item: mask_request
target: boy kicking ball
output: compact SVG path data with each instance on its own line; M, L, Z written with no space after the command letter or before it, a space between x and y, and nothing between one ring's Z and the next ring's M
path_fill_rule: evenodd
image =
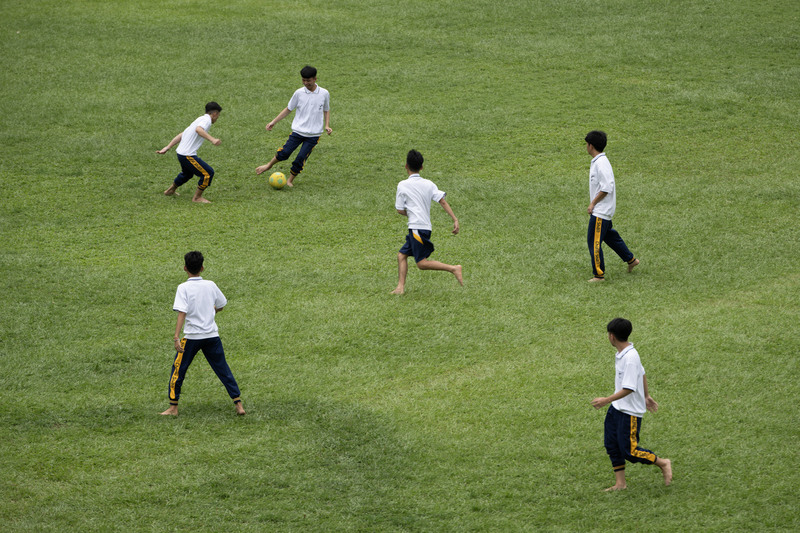
M615 361L615 393L611 396L594 398L591 403L597 410L610 403L605 419L605 446L615 474L615 485L604 490L613 491L626 489L625 467L626 461L633 463L655 464L661 469L665 483L668 487L672 481L671 460L658 457L651 451L638 446L642 417L646 410L656 412L659 406L649 394L645 372L638 353L628 339L632 329L631 322L623 318L614 318L607 326L608 337L610 342L617 350Z

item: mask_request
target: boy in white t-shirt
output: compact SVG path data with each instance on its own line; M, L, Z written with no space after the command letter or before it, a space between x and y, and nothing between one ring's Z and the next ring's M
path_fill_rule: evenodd
M587 210L590 216L587 239L592 262L593 276L589 282L602 282L605 278L605 267L601 244L605 242L627 263L629 273L639 264L639 260L635 258L617 231L613 228L612 221L616 206L616 191L613 171L606 155L603 151L607 143L607 136L603 131L596 130L588 133L585 138L587 151L592 158L590 169L590 203Z
M445 198L446 193L442 191L431 181L423 178L418 174L423 167L424 160L422 154L414 149L407 154L406 170L408 178L400 182L397 187L395 207L399 214L408 217L408 231L405 243L398 253L398 284L391 294L403 294L408 270L408 256L414 256L418 268L422 270L441 270L453 273L460 285L463 285L462 265L451 265L428 259L435 247L430 240L432 229L430 214L431 201L437 201L453 220L454 225L453 234L459 234L459 222Z
M276 124L296 109L292 125L292 133L284 145L280 148L270 162L256 168L256 173L261 174L272 168L279 161L287 160L297 148L301 147L299 152L292 164L287 185L293 188L293 181L303 169L306 161L317 144L324 130L329 136L332 132L330 125L330 96L327 90L317 85L317 69L311 66L305 66L300 72L304 87L295 91L288 104L273 120L266 125L266 130L271 131Z
M638 353L628 339L632 329L631 321L623 318L615 318L608 323L607 328L609 342L618 350L615 357L615 392L612 396L594 398L591 403L597 410L610 403L605 419L604 430L605 447L611 461L615 476L615 484L605 491L622 490L626 488L625 469L626 461L634 463L654 464L661 469L665 484L670 485L672 478L671 460L658 457L651 451L639 446L639 435L643 416L646 410L656 412L659 406L649 394L646 376Z
M200 274L204 269L204 257L200 251L192 251L184 255L184 270L189 276L187 281L179 285L172 308L178 313L174 337L174 345L176 353L170 377L168 394L170 407L160 414L177 416L178 412L178 403L185 375L197 352L201 350L215 373L225 387L234 404L237 414L244 415L239 387L227 363L215 318L216 314L222 310L228 301L213 281L203 279ZM184 333L184 338L180 339L181 328Z
M188 181L194 176L199 176L198 186L191 201L199 203L209 203L211 202L202 196L206 188L210 185L214 175L214 169L203 160L197 156L197 152L204 140L208 140L215 146L221 144L220 140L211 136L208 131L211 125L217 121L222 109L218 103L212 101L207 103L205 107L206 114L198 118L182 132L172 139L169 144L156 152L163 155L178 143L176 152L182 170L175 179L172 185L163 193L168 196L178 195L177 188Z

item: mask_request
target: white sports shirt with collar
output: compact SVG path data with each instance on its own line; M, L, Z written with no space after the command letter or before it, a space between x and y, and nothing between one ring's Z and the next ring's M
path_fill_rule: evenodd
M607 220L611 220L615 211L616 203L615 183L613 171L609 161L605 153L603 152L594 157L591 162L590 169L590 202L596 197L599 192L605 192L608 194L599 202L595 206L592 213L596 217Z
M290 111L296 110L292 125L292 131L306 137L316 137L321 136L324 130L324 112L330 110L330 96L327 90L317 85L316 91L309 91L305 86L297 90L292 96L287 106Z
M206 114L193 121L191 125L186 128L182 134L181 140L176 150L179 155L186 156L196 156L198 150L206 139L197 134L196 127L201 126L206 132L211 127L212 121L210 114Z
M432 224L430 216L430 208L432 200L438 202L446 196L445 192L440 190L433 182L420 176L418 173L410 175L406 180L398 182L395 206L396 210L405 210L408 217L408 229L432 231Z
M184 337L188 339L204 339L218 336L218 327L215 321L216 309L222 309L227 303L227 299L213 281L205 280L199 276L190 278L178 286L172 310L186 313L186 319L184 325Z
M617 410L632 416L641 417L646 413L646 403L644 393L644 382L645 371L641 363L640 356L632 343L615 355L615 392L625 388L634 392L611 403Z

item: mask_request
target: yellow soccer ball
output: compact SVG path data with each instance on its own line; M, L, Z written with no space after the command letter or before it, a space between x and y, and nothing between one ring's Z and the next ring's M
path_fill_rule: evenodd
M280 172L275 172L269 176L268 180L271 187L275 189L280 189L284 187L287 182L286 178L284 174Z

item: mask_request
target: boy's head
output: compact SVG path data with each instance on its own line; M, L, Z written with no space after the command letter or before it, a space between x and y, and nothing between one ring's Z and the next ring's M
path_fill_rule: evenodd
M216 122L216 121L220 114L222 110L221 106L215 101L211 101L206 104L205 109L206 114L210 115L212 119L212 123Z
M586 135L585 140L588 144L592 146L595 150L599 152L603 152L607 144L607 136L605 132L598 130L593 130Z
M408 152L406 165L408 170L415 173L419 172L423 167L424 158L421 153L413 149Z
M622 318L615 318L608 323L607 328L607 332L613 336L618 342L627 342L632 330L632 324L629 320Z
M192 275L198 275L202 272L203 268L204 259L203 254L199 251L191 251L186 253L184 257L185 265L184 270L188 273Z
M306 79L315 78L317 77L317 68L307 65L301 69L300 73L302 78Z
M301 71L302 82L306 89L310 91L315 91L317 87L316 83L317 77L317 71L315 67L309 66L305 66Z

